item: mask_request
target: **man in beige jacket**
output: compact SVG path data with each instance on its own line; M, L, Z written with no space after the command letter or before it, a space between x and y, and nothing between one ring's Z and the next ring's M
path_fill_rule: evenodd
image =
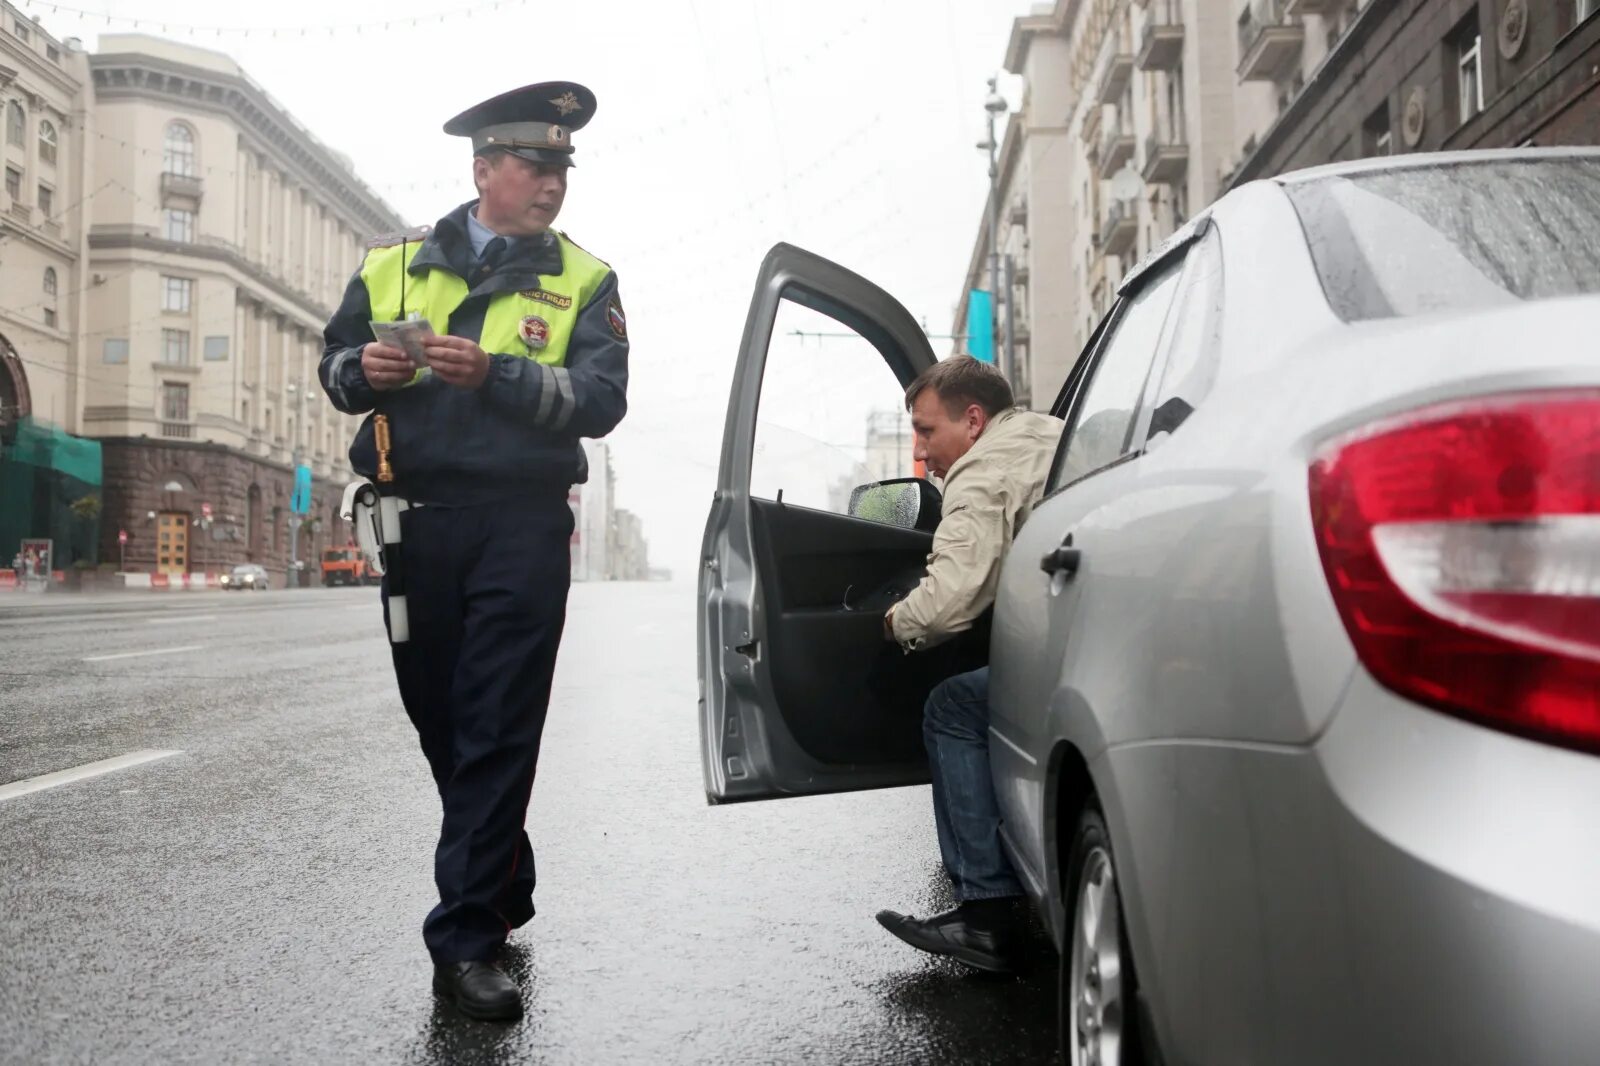
M923 581L885 616L885 635L910 652L923 653L971 627L995 601L1002 563L1017 532L1042 496L1064 425L1058 418L1017 409L1008 383L996 369L965 355L936 364L914 381L905 394L915 433L915 458L944 483L943 511ZM934 689L925 705L924 734L931 767L935 816L941 854L959 904L954 910L923 920L885 910L876 919L890 931L913 946L993 973L1011 970L1022 887L1002 848L988 748L988 667L945 680Z

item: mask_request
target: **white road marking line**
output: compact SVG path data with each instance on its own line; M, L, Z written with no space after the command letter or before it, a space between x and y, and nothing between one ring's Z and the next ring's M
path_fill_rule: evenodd
M181 751L147 749L23 780L0 786L0 802L57 786L67 784L181 754Z
M198 616L186 616L167 618L150 618L146 619L147 624L175 624L189 622L216 621L217 615L200 615Z
M171 648L132 652L82 658L82 662L99 662L149 656L173 654L201 650L204 645L194 645Z

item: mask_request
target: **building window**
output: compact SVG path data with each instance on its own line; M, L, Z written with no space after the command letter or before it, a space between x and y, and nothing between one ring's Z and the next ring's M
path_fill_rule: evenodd
M193 279L162 276L163 290L162 310L167 311L182 312L187 313L191 307Z
M58 137L54 126L49 120L45 120L40 123L39 134L39 153L41 161L54 165L57 161Z
M43 290L46 295L53 297L57 295L58 289L58 279L56 270L52 267L47 267L44 272L43 279Z
M129 351L129 341L125 338L105 338L102 345L102 362L107 365L127 364Z
M186 422L189 417L189 386L184 383L164 382L162 388L162 404L163 420L173 422Z
M7 166L5 174L5 182L6 192L12 201L20 201L21 195L20 191L22 176L21 171Z
M166 214L166 239L173 242L190 243L194 238L194 212L182 209L167 209Z
M1469 20L1457 37L1458 93L1460 120L1464 124L1483 110L1483 81L1481 37L1474 17Z
M228 358L230 337L223 335L212 335L204 338L203 356L206 361L224 361Z
M186 330L162 329L163 341L162 362L172 365L188 365L190 361L190 333Z
M174 121L167 125L164 138L163 169L168 173L188 177L195 177L195 152L193 131L185 123Z
M6 135L8 144L18 147L25 147L26 112L20 102L13 100L8 102L6 109Z
M16 37L25 42L30 41L30 32L26 25L19 19L14 19L13 26L13 31Z
M1379 156L1392 154L1392 129L1388 102L1386 101L1371 114L1363 125L1362 148L1366 156Z
M55 46L46 44L46 54L49 61L59 63L60 59L60 52Z
M53 189L45 185L40 184L37 191L38 199L37 204L41 212L47 219L54 214L53 207Z
M58 322L56 309L46 307L43 311L43 322L49 328L57 328Z

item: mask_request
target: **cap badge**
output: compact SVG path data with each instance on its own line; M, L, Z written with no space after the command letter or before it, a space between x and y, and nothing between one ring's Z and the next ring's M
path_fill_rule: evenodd
M519 336L531 350L543 350L549 344L550 329L549 324L541 317L530 315L523 318L519 326Z
M581 110L582 106L573 92L569 90L560 96L548 101L557 108L563 117L575 111Z

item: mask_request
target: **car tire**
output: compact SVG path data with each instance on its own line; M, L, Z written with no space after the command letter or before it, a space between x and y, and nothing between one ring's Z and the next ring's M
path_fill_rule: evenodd
M1138 1007L1138 986L1128 945L1116 866L1103 813L1092 803L1081 812L1068 856L1063 901L1067 909L1067 929L1060 958L1059 999L1061 1061L1069 1066L1146 1066Z

